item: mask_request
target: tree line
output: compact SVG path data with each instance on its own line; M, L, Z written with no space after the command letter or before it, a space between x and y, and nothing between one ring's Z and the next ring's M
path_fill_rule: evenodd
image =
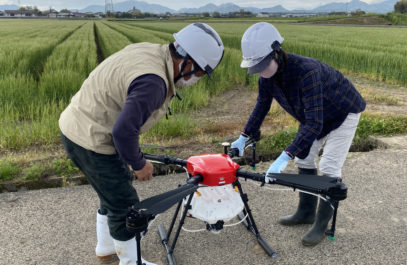
M401 0L395 4L394 9L395 13L397 13L406 14L407 12L407 0Z

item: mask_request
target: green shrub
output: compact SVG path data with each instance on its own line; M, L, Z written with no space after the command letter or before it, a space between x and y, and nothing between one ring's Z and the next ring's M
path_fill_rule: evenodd
M8 161L0 161L0 181L4 181L12 179L18 175L21 171L21 167Z
M385 18L391 21L393 23L391 24L400 25L407 25L407 14L389 13L386 16L385 14Z
M39 180L46 170L46 167L39 162L34 162L36 163L31 163L31 165L23 170L23 179L26 180Z
M269 136L263 137L258 146L258 150L262 151L263 155L270 156L274 158L279 156L282 151L283 150L294 140L297 133L297 128L293 127L292 127L285 131L280 131L271 136Z
M377 142L369 136L381 135L384 136L390 136L400 134L407 134L407 116L394 116L382 114L371 114L367 113L362 115L352 144L351 151L369 151L375 149L377 146ZM265 137L259 142L258 149L262 151L263 155L272 157L273 158L277 157L294 139L297 132L297 128L292 127L287 130L278 132L274 135Z
M173 116L169 116L168 120L164 118L162 119L156 124L144 135L140 138L143 139L146 137L156 137L168 140L175 137L182 137L187 139L192 137L198 134L198 127L197 123L187 116L180 114Z
M79 170L75 165L72 160L71 160L68 158L57 158L52 161L53 167L53 171L54 169L55 173L61 176L69 176L74 175L74 174L79 172Z
M391 135L407 133L407 116L395 116L380 114L363 114L360 119L360 121L356 133L355 138L366 138L371 135L376 135L391 136Z

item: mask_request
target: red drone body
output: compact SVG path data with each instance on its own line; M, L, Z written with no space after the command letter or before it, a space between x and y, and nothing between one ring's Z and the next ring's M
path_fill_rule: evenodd
M211 186L217 186L229 184L233 183L237 180L236 173L240 166L231 159L228 155L220 153L216 153L212 154L207 154L192 156L187 160L187 170L192 176L201 175L203 176L203 180L200 184Z

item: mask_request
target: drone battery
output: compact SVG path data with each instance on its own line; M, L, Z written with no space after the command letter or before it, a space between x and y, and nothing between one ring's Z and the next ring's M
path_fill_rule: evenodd
M191 209L189 209L188 214L193 217L206 222L210 224L214 224L221 220L222 221L227 222L242 212L244 205L238 190L233 187L231 183L227 185L217 186L201 186L194 194L191 203ZM184 200L184 204L186 204L188 197Z
M193 176L200 175L202 176L202 180L199 184L210 186L216 186L230 184L237 180L236 173L240 166L231 159L228 155L220 153L216 153L212 154L207 154L192 156L187 160L187 172Z

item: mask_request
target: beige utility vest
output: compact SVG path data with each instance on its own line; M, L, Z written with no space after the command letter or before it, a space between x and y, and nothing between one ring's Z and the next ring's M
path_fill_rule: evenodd
M62 113L59 120L59 126L63 134L75 143L86 149L103 154L115 154L116 152L113 141L112 134L113 128L117 118L122 109L126 100L128 89L132 81L138 77L145 74L154 74L159 76L164 80L167 90L165 100L161 107L154 111L141 128L139 132L140 134L145 132L149 129L165 115L171 100L175 94L173 64L168 45L163 45L147 43L130 44L120 51L112 55L106 59L92 71L79 90L74 96L68 106Z

